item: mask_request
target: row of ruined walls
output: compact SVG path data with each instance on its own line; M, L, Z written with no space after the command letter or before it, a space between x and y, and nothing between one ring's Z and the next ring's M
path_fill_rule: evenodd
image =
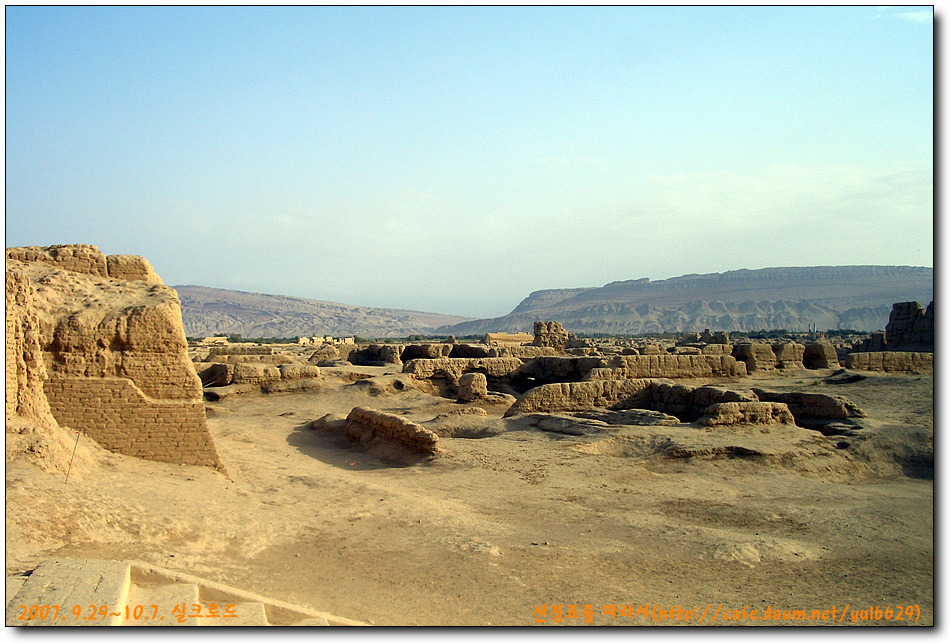
M115 452L158 461L209 466L225 471L206 424L200 381L188 357L177 293L164 285L144 258L119 255L106 257L93 245L39 247L7 249L6 372L6 418L17 416L39 426L56 425L78 429L104 447Z

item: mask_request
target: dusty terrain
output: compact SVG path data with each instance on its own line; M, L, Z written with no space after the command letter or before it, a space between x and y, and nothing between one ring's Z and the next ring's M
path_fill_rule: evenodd
M350 371L382 376L399 369L357 366L325 369L316 392L241 395L208 404L208 425L229 476L207 467L166 464L106 452L83 438L67 484L60 468L44 470L26 456L6 463L7 570L19 570L46 556L136 558L350 618L388 625L533 625L538 604L592 605L594 625L654 623L646 618L603 615L603 605L650 605L697 610L695 618L706 608L815 610L920 605L919 624L933 624L933 376L871 374L854 383L826 383L829 372L743 380L730 384L844 394L868 413L858 437L829 436L792 426L705 431L693 425L614 426L563 416L539 428L537 415L501 419L505 406L485 405L486 414L430 423L436 415L465 406L409 388L353 383ZM440 431L443 454L433 460L411 460L355 447L336 434L310 428L310 422L330 412L344 414L357 405L395 412ZM584 624L584 618L564 618L564 624Z

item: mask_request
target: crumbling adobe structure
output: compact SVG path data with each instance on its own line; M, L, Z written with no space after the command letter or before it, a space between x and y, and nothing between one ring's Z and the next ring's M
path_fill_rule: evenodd
M892 373L902 373L919 374L932 373L934 368L933 352L877 351L879 352L852 352L845 356L845 367L853 370L878 371Z
M868 338L856 343L852 347L852 353L858 353L892 351L908 353L934 352L934 304L932 300L925 311L917 301L894 303L884 333L874 333Z
M343 432L347 437L356 441L363 445L371 445L374 441L395 442L411 452L431 456L439 453L438 436L430 430L400 416L364 407L354 407L347 416Z
M888 323L885 329L885 342L887 350L919 352L924 351L933 351L934 341L934 305L932 300L925 311L917 301L893 304Z
M809 369L818 369L833 368L837 369L840 366L838 356L834 346L829 342L820 340L805 345L802 360L804 368Z
M107 256L91 245L15 248L7 249L7 342L7 413L41 421L46 409L57 424L80 430L108 450L158 461L209 466L224 470L207 427L200 381L188 356L178 297L174 290L163 285L146 259L124 255Z
M565 350L569 339L569 336L559 321L538 321L534 323L534 336L533 345L539 347L552 347L559 351Z
M746 365L730 355L699 355L667 354L665 355L627 355L613 356L605 361L605 368L594 368L587 374L587 379L671 378L732 377L746 376Z
M522 361L516 358L457 358L415 359L404 365L402 372L411 374L417 379L445 379L457 385L459 378L466 373L479 372L484 374L489 378L505 378L522 366Z
M823 425L835 421L867 417L863 411L844 396L795 392L778 393L759 389L737 390L715 385L694 386L677 384L670 379L633 379L607 380L546 384L531 389L506 411L505 418L528 413L579 412L601 407L615 410L644 409L670 414L685 422L699 421L700 425L713 426L756 422L769 423L799 423L803 426Z
M738 424L794 424L794 416L784 403L744 401L742 402L723 402L713 404L706 408L703 415L697 423L702 426L712 427L719 426L730 426Z
M40 428L49 428L56 425L43 391L44 382L48 378L44 364L40 342L40 322L34 305L36 294L32 284L26 276L18 272L8 270L6 276L5 322L6 334L6 388L5 407L8 429L12 418L19 417Z

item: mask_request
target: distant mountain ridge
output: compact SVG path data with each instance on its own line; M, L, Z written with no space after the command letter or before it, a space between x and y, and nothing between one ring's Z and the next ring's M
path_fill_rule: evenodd
M190 337L210 336L218 333L239 334L245 337L291 337L320 335L378 337L395 337L416 334L434 334L436 327L467 321L467 317L405 310L372 308L295 297L246 292L190 285L174 286L182 303L182 316L186 335Z
M439 328L437 332L461 335L494 332L530 332L535 320L558 320L566 329L577 332L620 334L713 330L742 331L782 328L792 331L806 331L811 323L821 330L848 328L864 331L884 330L893 302L920 301L925 307L933 298L933 268L894 266L820 266L816 267L782 267L687 275L656 281L647 278L612 282L600 287L544 290L531 293L510 314L497 318L468 321Z

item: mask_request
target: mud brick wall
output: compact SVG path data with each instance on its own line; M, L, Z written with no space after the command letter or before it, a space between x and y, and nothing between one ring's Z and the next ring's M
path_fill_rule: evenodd
M5 258L28 262L37 261L51 264L58 268L78 273L106 278L109 276L106 256L95 246L86 244L77 244L73 245L57 245L46 247L29 247L7 248Z
M607 368L593 368L587 376L588 380L628 379L645 378L690 378L713 377L734 377L746 375L746 364L730 355L668 355L630 355L614 356L607 361Z
M919 374L933 372L933 354L925 352L907 352L889 351L887 352L857 352L849 353L845 359L845 366L849 369L869 371L900 372Z
M273 347L257 346L217 346L210 349L209 356L226 355L272 355L274 351Z
M147 397L131 380L123 378L100 378L66 377L53 375L45 383L44 389L54 418L61 425L81 430L103 447L118 453L156 461L209 466L225 471L207 427L203 402L194 400L157 400Z

